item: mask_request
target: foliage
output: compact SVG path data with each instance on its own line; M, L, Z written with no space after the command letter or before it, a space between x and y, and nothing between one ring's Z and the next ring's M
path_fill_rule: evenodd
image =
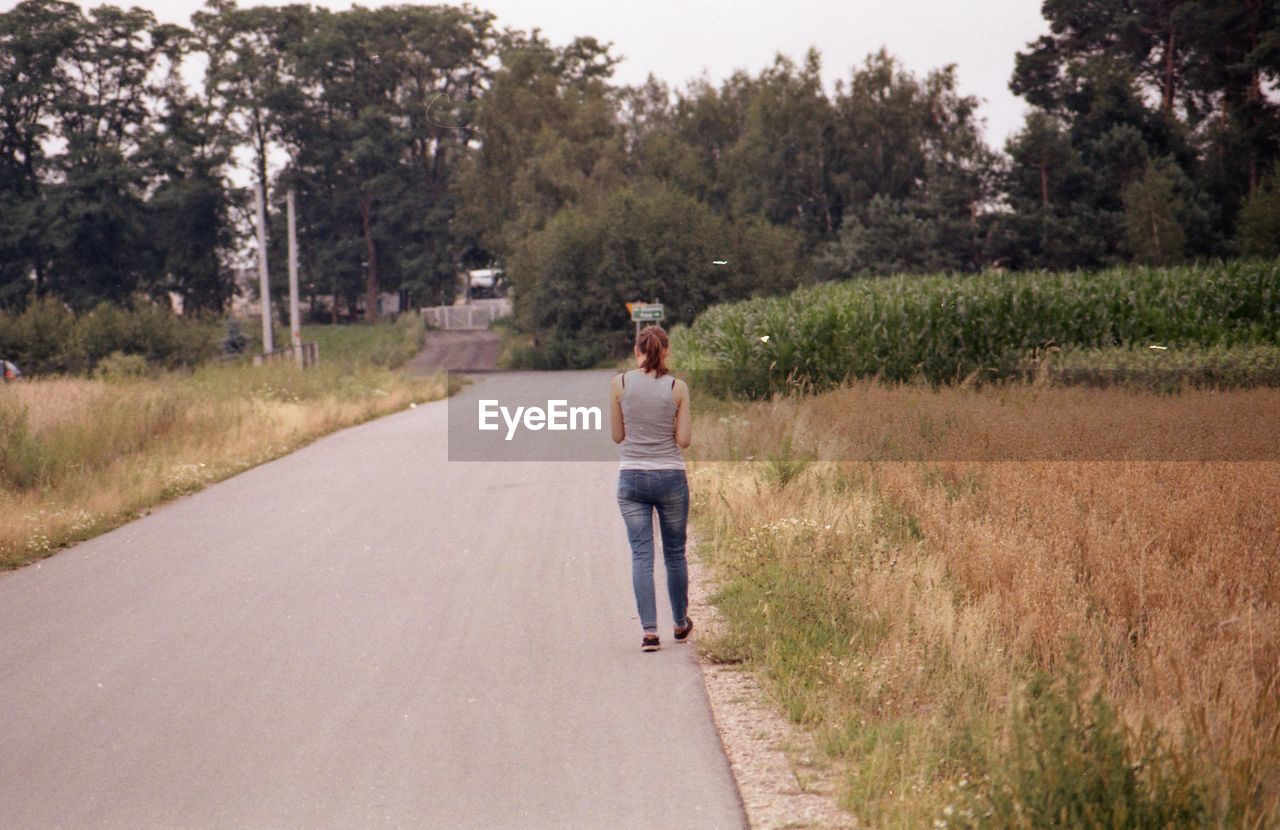
M157 366L171 368L194 365L210 357L216 349L216 328L212 323L173 316L167 311L143 301L132 311L105 302L78 316L54 299L44 299L32 304L20 314L0 313L0 354L18 364L27 375L36 375L57 372L78 372L91 370L113 353L135 355Z
M1267 257L1280 257L1280 161L1278 161L1269 176L1251 193L1242 206L1236 244L1245 256Z
M563 49L555 49L536 33L509 36L498 51L502 64L478 107L477 130L484 138L478 151L468 156L456 184L460 224L491 253L507 257L528 234L539 231L558 210L619 184L622 176L622 143L606 81L618 59L593 38L579 38Z
M1028 353L1050 347L1273 345L1280 340L1280 263L1258 262L1158 269L1117 269L1097 274L1073 272L912 277L842 283L802 289L785 298L765 298L710 308L687 329L677 332L673 350L685 368L707 372L709 381L730 384L730 391L756 396L799 388L826 388L852 377L878 377L895 381L922 377L934 383L957 381L976 371L989 378L1013 375Z
M376 319L380 291L404 290L413 305L452 301L457 264L467 243L449 228L456 204L450 188L471 136L476 102L489 74L486 62L495 48L491 14L467 8L398 6L378 9L355 8L337 13L317 12L295 24L303 30L280 54L285 79L260 95L291 158L278 184L298 190L300 246L308 293L327 292L344 298L351 309L363 302L366 320ZM284 274L284 234L275 234L276 273Z
M1039 671L1028 682L1014 718L1011 751L998 763L992 787L979 791L964 814L972 817L971 821L956 821L956 826L982 828L1063 827L1107 829L1204 826L1209 809L1189 770L1151 734L1133 734L1124 727L1116 710L1099 689L1091 695L1084 693L1079 665L1071 665L1060 679Z
M115 351L98 362L94 373L96 377L106 380L122 380L142 377L148 374L149 368L146 359L136 354L126 354L120 351Z
M1023 128L998 155L983 143L977 99L962 94L954 65L915 74L882 49L827 89L816 50L714 83L616 85L611 76L620 57L590 35L556 46L536 31L500 30L492 14L470 7L401 5L333 11L303 4L240 7L234 0L210 0L185 27L159 23L145 10L102 5L87 11L61 0L23 0L0 14L0 307L16 310L50 296L81 312L141 295L181 298L184 311L223 312L234 292L232 267L251 230L251 200L227 178L237 159L247 159L265 195L273 297L286 295L285 193L296 191L302 287L315 315L377 317L380 293L397 290L410 306L452 301L459 269L497 264L517 283L538 283L530 251L559 215L614 204L614 194L662 183L737 229L796 240L796 272L842 277L901 272L1104 268L1128 262L1157 264L1274 251L1274 191L1265 176L1280 158L1280 106L1271 93L1280 82L1280 17L1273 3L1123 2L1119 0L1051 0L1042 7L1050 31L1017 54L1010 87L1032 106ZM183 80L202 64L203 84Z
M661 300L670 321L688 323L711 303L784 290L796 285L796 240L792 232L759 221L727 222L695 199L659 182L648 182L618 190L588 206L562 210L540 231L529 236L515 251L511 260L514 290L521 301L517 320L536 338L549 366L588 367L625 349L632 335L625 304L630 301Z
M1125 211L1125 224L1129 249L1137 261L1149 265L1169 265L1182 260L1185 249L1185 235L1178 220L1178 213L1183 204L1175 192L1173 178L1154 165L1149 165L1142 177L1125 187L1122 193Z
M74 5L53 0L26 0L0 16L0 139L0 291L0 306L19 309L35 298L54 295L82 312L104 300L124 304L138 291L162 299L171 291L182 297L188 310L221 310L230 295L230 274L222 259L231 242L228 187L222 176L229 150L206 105L186 91L177 72L189 46L188 33L179 27L158 24L149 11L100 6L86 14Z
M1017 54L1010 88L1034 106L1022 133L1008 143L1010 163L1004 187L1013 213L999 228L1001 256L1013 267L1096 267L1123 260L1125 240L1118 219L1126 191L1149 174L1147 160L1166 159L1165 175L1184 179L1179 231L1163 216L1167 240L1185 234L1185 255L1204 257L1225 254L1239 206L1280 151L1275 138L1280 121L1280 105L1262 90L1280 80L1280 15L1273 3L1210 4L1187 1L1128 3L1115 0L1051 0L1042 7L1051 31ZM1149 244L1135 239L1131 221L1127 238L1140 262L1177 260L1178 248L1162 242L1154 258ZM1163 184L1148 180L1143 189L1153 194Z
M1165 350L1139 346L1134 348L1069 348L1053 352L1040 360L1030 359L1023 362L1022 373L1030 379L1042 373L1051 383L1105 387L1112 386L1170 392L1188 388L1213 388L1224 389L1260 386L1280 386L1280 346L1272 342L1237 346L1183 347Z

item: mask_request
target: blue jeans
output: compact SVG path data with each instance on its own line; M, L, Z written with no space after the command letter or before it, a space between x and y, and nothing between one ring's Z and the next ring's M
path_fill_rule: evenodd
M657 510L667 578L667 584L674 624L679 627L685 623L688 601L687 597L686 530L689 505L689 491L684 470L620 470L617 498L632 550L632 576L637 608L644 632L656 632L657 628L653 567L654 563L653 512Z

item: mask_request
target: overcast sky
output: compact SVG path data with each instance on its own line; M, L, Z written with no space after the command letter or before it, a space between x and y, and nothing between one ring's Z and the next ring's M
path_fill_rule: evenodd
M537 26L557 46L577 35L591 35L614 44L614 52L626 57L614 75L620 83L640 83L650 73L676 87L705 72L715 82L742 68L754 73L769 64L778 51L799 60L811 45L820 50L829 91L870 53L884 46L918 75L949 63L957 64L961 91L982 98L988 143L997 148L1021 125L1024 104L1007 90L1015 52L1047 30L1037 0L713 0L481 0L472 4L496 14L499 24L527 30ZM148 7L161 21L185 23L204 0L116 0L116 5ZM339 10L352 5L341 0L312 0L313 4ZM379 6L394 3L368 0L360 5ZM0 0L0 9L14 6L13 0ZM241 6L257 5L257 0L241 0ZM285 0L268 0L270 5L283 5ZM85 8L99 4L80 0Z

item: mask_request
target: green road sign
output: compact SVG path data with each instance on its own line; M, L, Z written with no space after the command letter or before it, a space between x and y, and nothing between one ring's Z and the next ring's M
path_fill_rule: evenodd
M636 322L645 321L659 321L664 319L664 307L660 304L638 304L631 307L631 319Z

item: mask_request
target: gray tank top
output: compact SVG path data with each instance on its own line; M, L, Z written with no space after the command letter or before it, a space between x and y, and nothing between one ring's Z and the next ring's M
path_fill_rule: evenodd
M624 373L621 398L625 435L621 448L620 469L654 470L685 469L684 459L675 442L674 432L677 407L673 397L674 377L669 374L656 378L637 369Z

